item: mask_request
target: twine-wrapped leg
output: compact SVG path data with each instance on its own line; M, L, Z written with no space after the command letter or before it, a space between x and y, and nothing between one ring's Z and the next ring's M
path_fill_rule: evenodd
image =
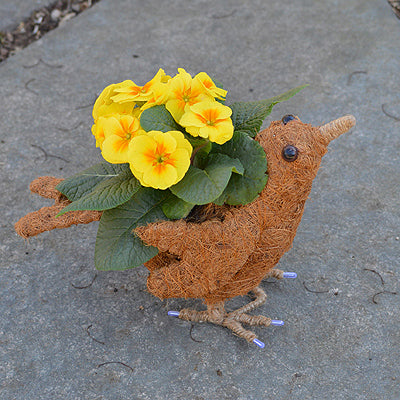
M251 292L255 295L255 299L249 303L230 313L232 316L247 313L264 304L266 301L267 296L264 290L259 287L255 287Z
M190 309L182 309L179 313L171 312L171 315L177 316L181 319L193 322L209 322L214 324L223 326L231 330L236 335L245 339L249 342L255 342L257 338L256 334L249 330L243 329L242 323L251 326L267 326L271 325L272 319L260 315L254 316L246 314L247 312L251 311L265 303L267 295L261 287L257 287L251 291L257 297L249 303L229 313L225 311L224 304L223 302L211 305L208 305L207 311L198 311Z
M264 278L264 279L273 278L279 279L283 279L284 275L284 272L281 270L274 268L268 272Z

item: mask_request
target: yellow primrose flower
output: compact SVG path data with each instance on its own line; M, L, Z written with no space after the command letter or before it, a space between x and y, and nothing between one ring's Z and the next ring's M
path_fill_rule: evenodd
M200 136L218 144L222 144L231 139L233 135L234 127L231 119L232 109L216 101L205 101L196 104L189 107L188 111L183 115L179 122L179 124L185 127L187 132L194 136Z
M94 105L92 114L95 122L101 116L105 116L113 114L130 114L135 106L135 104L133 101L122 104L115 103L111 98L116 94L115 90L121 87L125 86L128 81L124 81L117 84L112 84L106 87L99 96L96 101Z
M209 75L204 72L199 72L194 78L194 80L196 80L200 82L200 83L204 88L208 94L219 99L224 100L227 94L227 91L223 89L217 87L210 77L209 76Z
M168 99L169 93L169 88L168 84L161 82L154 84L152 88L152 98L151 98L141 107L141 111L143 111L156 105L158 105L165 104Z
M129 80L123 85L114 90L118 93L110 98L114 101L118 103L123 103L135 101L146 101L150 100L153 96L153 90L155 84L164 82L170 78L165 75L164 70L160 68L159 70L152 80L141 86L136 85L133 81Z
M102 145L105 139L104 128L105 120L110 117L117 115L125 114L135 118L135 119L140 120L140 116L142 111L139 107L135 106L133 110L127 111L132 107L126 109L115 107L117 111L110 114L107 112L105 116L98 116L98 117L92 127L91 130L96 139L96 147L100 147L102 150ZM113 103L112 105L117 105L117 103ZM105 107L101 109L105 111ZM124 103L127 104L129 103Z
M96 125L99 125L98 129L103 129L104 139L101 146L103 158L110 163L123 163L128 162L128 150L130 141L135 137L146 133L140 127L139 120L131 115L116 115L106 118L100 118Z
M187 171L190 165L190 158L192 151L192 147L181 132L177 131L169 131L164 133L159 131L151 131L144 135L137 136L130 141L129 148L129 161L131 170L133 174L140 182L143 186L152 187L158 189L165 189L175 184L181 180Z
M93 135L95 136L96 142L96 147L100 147L101 150L102 146L102 145L105 139L104 130L104 121L107 118L103 117L99 117L96 123L94 124L93 125L91 130Z
M186 72L183 68L178 68L178 74L169 81L169 89L170 93L168 101L166 103L166 107L176 121L179 122L187 107L202 101L212 98L207 92L199 80L193 80L190 74Z

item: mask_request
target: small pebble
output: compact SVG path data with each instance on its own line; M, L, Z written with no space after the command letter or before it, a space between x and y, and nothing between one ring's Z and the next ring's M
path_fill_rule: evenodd
M62 13L61 12L59 9L54 9L51 13L51 19L54 21L58 21L60 18Z
M394 238L398 241L399 239L400 241L400 237L399 237Z

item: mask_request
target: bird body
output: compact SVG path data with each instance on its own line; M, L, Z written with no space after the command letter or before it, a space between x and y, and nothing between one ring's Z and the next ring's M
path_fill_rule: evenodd
M150 271L148 282L148 288L151 293L161 298L179 297L190 298L202 298L208 306L239 295L244 295L255 288L277 263L282 256L291 246L303 213L305 204L311 190L312 182L316 175L323 155L331 138L323 134L320 128L302 123L299 119L295 118L285 124L280 121L272 122L269 128L259 133L256 138L265 151L268 164L268 182L258 198L248 205L236 207L220 207L224 218L212 218L199 224L182 220L157 222L134 230L144 242L161 250L157 256L145 264ZM288 146L295 148L297 152L295 160L286 160L282 151ZM348 124L354 123L354 119L348 118Z

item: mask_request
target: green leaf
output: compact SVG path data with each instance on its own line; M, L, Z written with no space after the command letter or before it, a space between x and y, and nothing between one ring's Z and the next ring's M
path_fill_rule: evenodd
M268 178L266 174L267 168L267 164L266 155L263 149L258 142L250 138L246 133L240 132L235 132L233 138L229 141L222 145L213 144L212 153L225 154L240 160L244 168L244 172L242 175L232 174L228 184L221 196L213 202L220 205L226 203L232 205L243 205L249 203L255 199L265 186Z
M165 132L169 131L174 130L182 131L182 127L176 123L172 116L166 108L165 105L157 105L146 110L141 114L140 119L140 124L143 129L147 132L153 130Z
M165 220L166 218L162 210L162 204L168 195L168 191L157 190L150 188L141 188L136 193L129 201L113 209L104 211L99 226L96 240L95 251L95 265L98 270L123 270L139 266L153 257L158 254L158 249L154 247L145 245L138 236L132 232L138 226L142 226L160 220Z
M183 200L177 197L171 193L170 197L162 204L162 209L167 218L172 219L178 219L185 218L190 212L194 206L194 204L186 202Z
M122 172L129 170L129 164L111 164L106 162L102 162L95 165L64 180L57 185L56 189L66 196L71 201L75 201L90 193L100 182L117 176Z
M193 161L193 166L198 167L196 168L204 169L206 165L208 157L208 155L212 148L212 142L208 141L206 141L203 145L195 149L194 149L193 153L195 153Z
M194 148L196 148L204 145L208 143L209 142L208 139L206 139L199 137L194 137L189 134L190 133L184 132L184 135L185 137L189 142L192 146Z
M241 175L244 171L243 166L239 160L230 157L227 153L223 154L213 154L209 156L207 164L204 170L191 166L182 180L170 188L171 192L186 202L194 204L206 204L211 202L220 196L228 183L233 171Z
M139 190L141 186L138 180L134 177L129 168L118 175L102 181L96 185L92 192L89 193L65 207L57 216L59 216L69 211L82 210L96 210L101 211L117 207L127 201Z
M231 117L236 131L244 132L253 138L258 133L264 120L271 112L274 105L287 100L294 96L297 93L308 85L303 85L290 90L280 95L265 100L248 102L239 102L233 103L230 107L232 110L232 115Z

